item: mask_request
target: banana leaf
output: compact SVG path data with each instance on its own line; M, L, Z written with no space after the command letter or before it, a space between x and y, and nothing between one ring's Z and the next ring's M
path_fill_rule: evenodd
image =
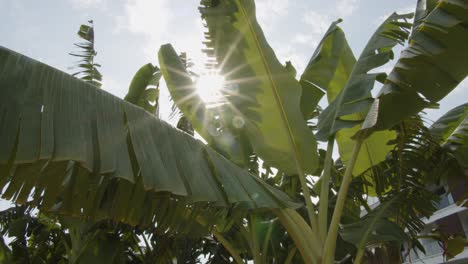
M255 10L255 2L251 0L221 0L219 1L201 1L200 11L208 29L204 43L207 47L204 52L215 61L213 65L226 80L227 86L225 94L232 112L236 119L240 120L253 147L254 152L267 163L288 174L297 174L300 169L310 173L314 172L318 163L317 147L313 134L308 128L300 109L302 87L294 77L278 60L272 49L269 45L256 19Z
M0 46L0 186L3 198L22 204L27 203L43 211L80 217L121 221L135 225L149 225L155 222L170 224L187 209L195 212L194 207L227 207L238 204L248 208L278 208L296 206L288 196L241 169L199 141L176 129L140 108L96 88L92 85L32 59Z
M153 114L158 115L159 105L159 81L161 77L161 73L158 67L148 63L140 68L135 75L132 80L127 94L124 99L125 100L142 108ZM154 86L155 88L150 87Z
M403 52L394 68L386 80L365 121L362 129L357 136L366 136L376 130L384 130L428 107L436 107L437 103L455 88L461 82L465 79L468 73L468 50L466 46L468 39L468 5L466 1L450 0L437 1L435 8L432 4L426 6L427 16L421 15L413 31L408 45Z

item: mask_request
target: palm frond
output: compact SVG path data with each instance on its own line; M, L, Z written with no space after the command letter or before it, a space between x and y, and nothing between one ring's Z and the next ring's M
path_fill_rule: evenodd
M69 69L78 69L72 75L82 79L87 82L99 88L102 86L102 75L98 69L101 65L94 62L95 56L97 55L97 51L95 50L94 29L93 21L89 20L89 25L81 25L77 34L85 42L73 44L81 51L70 53L68 53L72 56L80 58L76 63L77 64Z

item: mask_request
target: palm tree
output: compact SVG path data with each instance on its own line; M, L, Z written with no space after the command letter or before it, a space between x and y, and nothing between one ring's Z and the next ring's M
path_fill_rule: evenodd
M399 136L403 143L417 137L404 135L404 129L396 129L427 107L434 105L458 85L468 74L466 42L468 18L465 3L453 0L418 2L414 25L406 20L412 16L393 14L379 27L357 60L353 55L337 22L332 25L314 54L300 80L296 80L291 67L282 65L265 39L255 17L254 0L216 1L202 0L200 10L208 28L207 51L218 62L213 65L225 78L228 84L224 91L227 104L208 108L194 92L194 82L171 45L163 45L159 52L160 68L175 103L208 145L202 143L168 125L143 109L118 99L87 83L5 48L0 48L0 175L4 198L39 208L43 212L95 220L106 219L144 228L155 226L161 231L184 234L194 229L196 225L212 226L211 231L238 263L250 258L257 263L277 261L292 262L301 258L306 263L331 263L344 254L335 248L338 243L358 264L365 258L366 248L377 240L400 245L408 238L402 231L408 220L404 217L396 220L391 216L402 213L388 210L402 198L385 191L376 179L383 174L375 166L386 161L387 153L399 149L386 144ZM358 180L381 198L382 204L362 218L354 213L363 195L352 187L360 186ZM259 157L266 165L277 169L276 177L259 178L249 173L252 157ZM407 43L406 47L391 73L368 73L394 57L392 47ZM306 124L325 92L330 103L319 116L315 135ZM466 130L462 125L448 142L456 145L458 161L464 161ZM377 98L372 98L371 91L376 81L384 83ZM341 165L333 160L332 153L335 141L339 148ZM315 138L328 143L327 151L318 152ZM355 240L352 230L361 230L365 235ZM306 207L298 208L297 195L301 195ZM319 197L319 204L312 203L311 196ZM318 183L311 180L312 175L321 177ZM409 174L394 174L404 179Z

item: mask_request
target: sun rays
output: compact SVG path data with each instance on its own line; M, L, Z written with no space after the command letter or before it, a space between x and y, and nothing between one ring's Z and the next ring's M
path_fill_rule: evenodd
M206 105L213 105L221 103L223 100L223 96L222 91L225 85L225 81L224 77L220 75L215 72L208 72L210 73L200 75L196 81L196 91L197 93Z

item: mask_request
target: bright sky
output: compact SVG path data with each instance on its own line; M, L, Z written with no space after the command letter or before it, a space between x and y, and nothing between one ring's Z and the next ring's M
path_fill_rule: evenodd
M0 16L2 20L0 27L1 45L42 61L59 69L70 72L68 68L77 60L67 54L74 50L73 43L79 41L76 32L80 24L85 23L91 19L95 22L96 47L98 54L96 61L102 64L103 88L113 94L122 97L126 94L131 78L140 66L149 62L157 64L157 52L161 44L172 43L178 52L186 51L196 64L202 65L204 55L200 52L203 27L197 10L199 0L43 0L39 1L23 0L0 0ZM300 74L332 20L343 18L341 25L356 56L360 53L370 36L384 18L393 12L411 12L416 4L415 0L394 0L390 1L378 0L256 0L258 18L271 45L282 63L290 59ZM433 120L451 108L467 101L468 95L468 83L466 80L442 102L440 111L430 111L429 118ZM162 100L162 119L167 116L170 104L169 100ZM168 95L167 91L162 89L162 96Z

